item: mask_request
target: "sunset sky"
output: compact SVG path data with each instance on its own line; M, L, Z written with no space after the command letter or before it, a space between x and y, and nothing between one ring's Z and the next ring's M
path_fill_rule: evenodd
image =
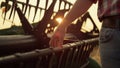
M90 14L94 20L96 24L100 30L101 23L99 21L97 16L97 4L92 5L92 7L88 11L90 12ZM4 24L2 23L3 22L2 14L1 14L2 13L2 10L0 9L0 29L9 28L11 26L11 23L10 22L11 22L10 20L6 20ZM30 0L32 4L36 4L36 0ZM67 0L70 1L71 3L74 3L75 2L75 0ZM15 22L18 22L19 19L17 18L15 19ZM15 25L21 25L19 23L15 23ZM91 21L87 20L88 21L88 25L91 25L89 23ZM0 3L5 0L0 0ZM19 1L24 1L24 0L19 0ZM89 27L88 29L90 29ZM43 0L40 0L43 1ZM6 23L6 22L8 22ZM17 16L16 16L17 17Z

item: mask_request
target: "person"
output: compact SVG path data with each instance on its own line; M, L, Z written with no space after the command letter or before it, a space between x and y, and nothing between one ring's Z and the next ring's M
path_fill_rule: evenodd
M102 26L100 27L102 27L100 31L99 38L100 54L101 61L102 67L103 68L119 68L120 66L120 0L77 0L66 16L64 18L62 22L57 28L54 33L49 43L50 45L50 47L62 47L63 42L67 27L77 18L79 17L87 11L91 6L93 4L98 2L98 17L101 22L102 22Z

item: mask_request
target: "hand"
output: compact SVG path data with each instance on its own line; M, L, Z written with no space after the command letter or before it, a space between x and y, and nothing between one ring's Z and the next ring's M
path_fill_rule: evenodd
M66 33L65 29L61 28L58 27L55 31L49 43L50 47L58 47L62 48L63 43L65 34Z

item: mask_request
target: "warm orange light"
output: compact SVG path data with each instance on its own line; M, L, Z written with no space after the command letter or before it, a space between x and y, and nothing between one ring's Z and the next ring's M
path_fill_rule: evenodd
M60 17L55 19L57 20L56 21L60 24L61 23L63 19Z
M6 10L6 8L4 7L2 7L2 12L3 14Z

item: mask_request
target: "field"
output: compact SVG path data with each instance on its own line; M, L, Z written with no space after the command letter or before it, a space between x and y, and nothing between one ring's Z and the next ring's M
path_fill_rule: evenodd
M100 65L101 65L100 56L99 50L99 46L96 46L93 50L90 56L91 57Z

